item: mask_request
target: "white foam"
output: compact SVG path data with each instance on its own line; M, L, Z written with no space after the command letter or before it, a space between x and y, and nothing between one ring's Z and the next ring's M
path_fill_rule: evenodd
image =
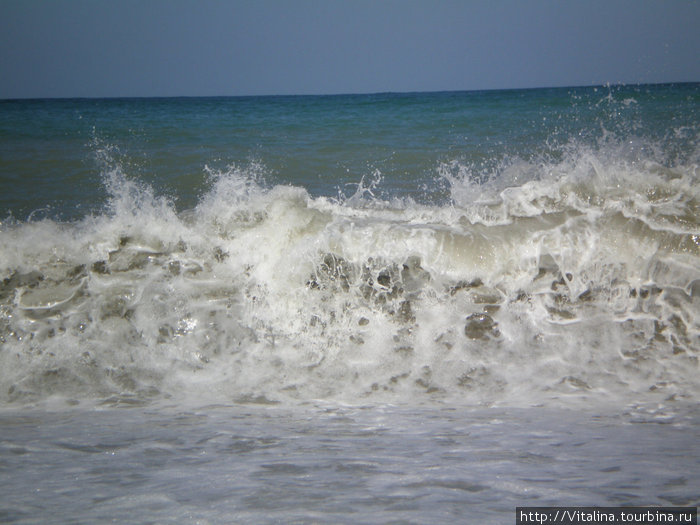
M0 300L2 341L0 395L6 401L31 401L51 395L148 399L153 396L200 396L223 400L287 401L326 398L351 402L416 400L436 402L528 404L549 403L691 399L698 395L699 265L697 167L633 162L606 152L578 149L557 163L514 161L479 185L467 168L454 164L442 170L452 186L452 203L442 206L419 205L410 201L382 202L373 197L373 186L362 185L349 200L310 197L301 187L264 187L259 164L211 174L212 186L195 209L178 215L170 202L116 169L107 170L106 185L112 196L105 213L68 225L50 221L4 224L0 232Z

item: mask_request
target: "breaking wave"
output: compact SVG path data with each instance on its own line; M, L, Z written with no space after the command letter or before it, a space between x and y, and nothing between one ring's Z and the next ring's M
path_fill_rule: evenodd
M381 200L363 183L350 198L311 197L302 187L264 185L256 164L211 174L210 188L193 209L179 212L171 202L112 166L103 177L111 198L105 211L68 224L50 220L6 221L0 230L0 398L5 402L33 402L52 396L136 404L156 398L200 398L229 402L289 402L324 399L355 403L411 401L525 405L574 402L672 402L696 399L700 392L700 198L696 158L669 166L652 161L653 155L572 146L559 160L508 160L494 173L477 173L464 161L445 162L437 170L451 197L444 205L419 204L409 199Z

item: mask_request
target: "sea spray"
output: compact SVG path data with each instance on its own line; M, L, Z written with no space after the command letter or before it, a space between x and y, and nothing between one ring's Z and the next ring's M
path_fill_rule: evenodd
M134 403L183 398L225 403L250 400L268 403L328 402L493 405L645 404L669 406L698 398L700 197L698 193L697 83L674 86L620 86L491 92L312 97L70 101L5 101L0 122L0 203L6 211L0 227L0 400L18 405L56 399Z
M104 176L110 198L103 212L68 224L45 220L5 224L0 232L2 372L0 393L5 401L34 401L50 395L144 400L162 396L202 396L224 401L255 399L277 402L320 398L356 402L367 400L522 404L567 403L567 399L611 402L691 400L698 394L699 258L697 174L695 164L666 167L648 159L632 162L615 152L580 147L560 161L546 164L519 160L476 188L462 174L451 175L452 199L446 206L378 199L363 186L348 200L310 196L302 187L259 185L259 166L212 172L210 190L193 210L178 212L172 203L113 167Z

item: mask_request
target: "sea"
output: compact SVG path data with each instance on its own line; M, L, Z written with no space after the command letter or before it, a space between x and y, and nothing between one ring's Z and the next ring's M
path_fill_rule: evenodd
M258 523L515 524L517 506L700 506L700 83L483 91L309 96L0 100L0 521L4 523Z

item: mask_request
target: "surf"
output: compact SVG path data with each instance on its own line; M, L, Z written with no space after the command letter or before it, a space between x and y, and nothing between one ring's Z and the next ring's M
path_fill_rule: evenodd
M105 170L104 185L110 196L102 211L69 223L49 219L4 222L0 231L1 395L4 403L33 402L50 397L146 401L181 396L227 401L250 400L276 404L322 398L351 402L406 402L525 405L582 402L683 401L698 395L697 369L700 299L697 164L663 165L648 157L630 160L616 149L594 149L581 145L560 159L515 159L488 173L460 160L440 164L436 171L451 198L443 204L419 203L410 198L381 198L381 176L359 184L351 195L313 196L299 186L265 184L258 164L210 171L210 185L194 208L182 211L146 184L128 176L117 162Z

